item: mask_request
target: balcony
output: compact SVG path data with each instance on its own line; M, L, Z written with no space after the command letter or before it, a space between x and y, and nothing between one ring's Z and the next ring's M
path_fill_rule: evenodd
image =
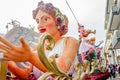
M120 30L118 30L118 32L117 30L113 36L112 43L112 48L115 49L120 49Z
M105 44L105 48L106 52L110 50L112 50L112 42L110 38L109 40L107 40Z
M112 36L112 32L114 31L108 31L107 29L106 34L106 39L109 40Z
M113 6L111 10L110 11L109 21L107 22L109 22L107 26L108 30L108 31L117 30L115 29L120 29L119 25L120 27L120 8L117 6Z

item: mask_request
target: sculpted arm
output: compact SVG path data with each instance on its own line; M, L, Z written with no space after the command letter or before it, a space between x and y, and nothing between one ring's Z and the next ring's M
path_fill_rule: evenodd
M29 68L24 68L24 69L17 66L15 62L13 61L8 61L8 68L10 72L11 70L12 74L14 74L16 76L21 79L26 79L24 78L28 77L31 72L33 67L32 64L29 64Z
M65 72L67 72L72 64L72 63L74 60L75 59L78 47L78 43L77 40L76 40L73 38L67 38L64 51L62 54L59 58L57 62L57 64L59 67L61 69Z

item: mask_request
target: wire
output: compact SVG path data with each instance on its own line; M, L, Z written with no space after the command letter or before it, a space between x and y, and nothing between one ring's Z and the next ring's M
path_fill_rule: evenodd
M77 19L70 6L68 2L66 1L68 0L65 0L68 6L74 17L77 23L79 23Z

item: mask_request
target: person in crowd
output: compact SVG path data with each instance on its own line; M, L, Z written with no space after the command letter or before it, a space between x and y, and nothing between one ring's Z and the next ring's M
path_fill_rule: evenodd
M115 66L116 65L112 64L108 67L110 67L111 78L115 78L116 77L115 73L116 75L115 70Z
M120 77L120 63L118 66L118 73Z
M36 9L34 10L33 11L33 17L37 23L38 24L37 28L41 35L45 33L49 33L52 38L54 39L55 43L55 44L54 48L50 51L47 50L46 46L43 47L45 47L44 50L46 53L46 55L49 59L49 56L55 54L56 52L59 56L56 61L58 67L63 71L67 73L70 69L70 68L74 63L74 62L76 55L78 47L78 42L75 38L71 37L64 37L64 36L68 31L68 19L66 15L62 14L60 10L52 5L52 3L45 3L42 1L41 0L38 4ZM33 74L36 78L37 79L45 72L49 71L43 64L39 58L37 53L38 53L36 49L30 47L24 39L25 38L21 37L20 38L21 45L20 46L16 46L12 44L2 37L0 37L0 49L2 49L1 53L2 51L3 58L1 59L10 61L12 62L8 64L10 71L17 77L21 79L26 79L32 70L33 72ZM19 67L13 62L27 62L31 63L31 67L26 69L25 70L20 67ZM49 44L48 43L46 40L45 45ZM27 75L24 75L25 73ZM24 74L22 74L23 72ZM4 44L1 44L2 43Z

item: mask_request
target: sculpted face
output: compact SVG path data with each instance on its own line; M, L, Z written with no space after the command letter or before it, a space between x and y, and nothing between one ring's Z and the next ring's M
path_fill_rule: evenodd
M80 38L87 37L91 32L92 31L88 29L88 30L83 28L85 27L79 24L78 25L79 29L78 27L78 31L80 34L79 38L80 36Z
M35 18L36 21L38 25L38 27L37 27L39 31L41 34L45 32L47 32L52 35L56 34L57 31L58 33L58 31L54 18L49 14L41 10L39 10Z
M83 30L83 33L82 33L84 37L87 37L90 33L92 31L88 30Z

